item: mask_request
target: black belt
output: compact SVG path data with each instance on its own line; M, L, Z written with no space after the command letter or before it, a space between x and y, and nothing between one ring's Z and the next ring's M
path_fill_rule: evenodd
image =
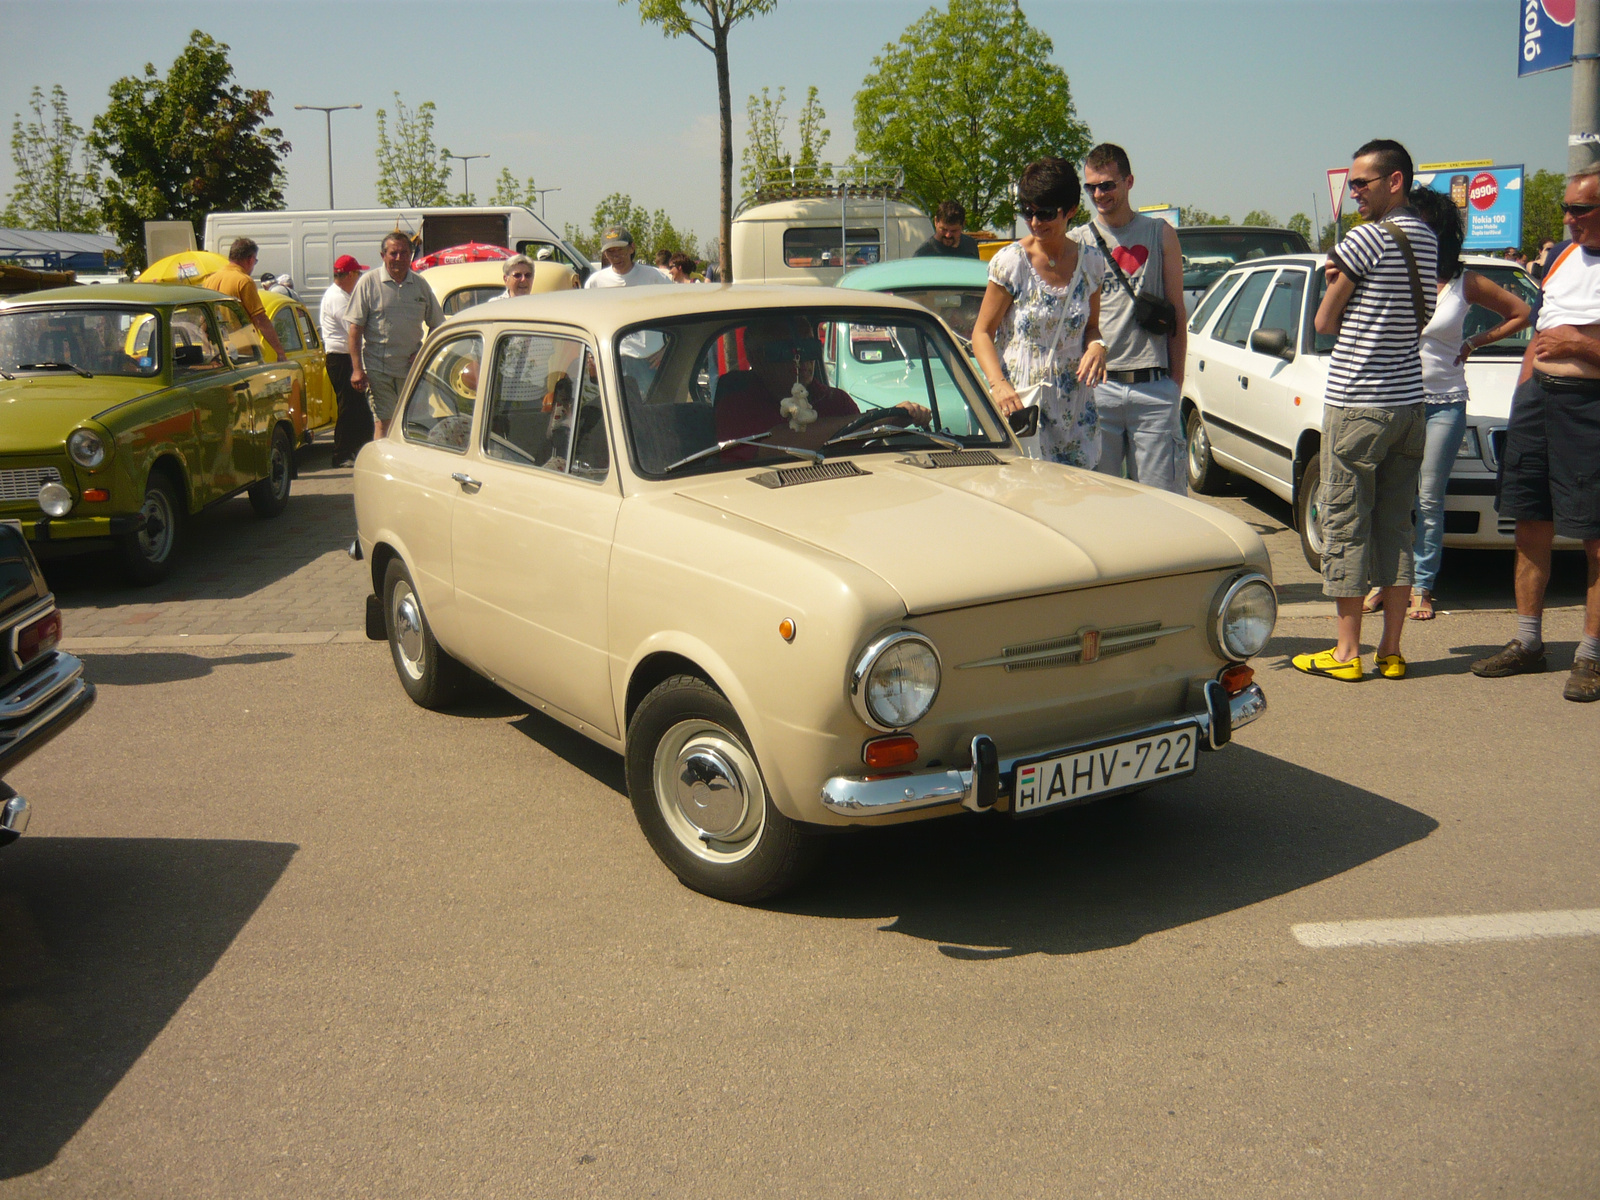
M1109 369L1106 373L1106 381L1128 385L1146 383L1159 380L1168 376L1168 370L1161 368L1143 368L1141 369L1117 371Z
M1534 377L1536 382L1547 391L1556 391L1591 396L1600 395L1600 379L1589 377L1570 377L1556 376L1535 370Z

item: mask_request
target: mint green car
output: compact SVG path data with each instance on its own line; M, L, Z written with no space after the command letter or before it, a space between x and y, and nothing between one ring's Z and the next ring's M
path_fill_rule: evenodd
M288 503L293 472L294 413L305 411L305 376L297 362L265 364L262 346L241 305L215 291L167 284L130 284L43 290L0 306L0 520L19 521L38 558L112 548L131 582L152 584L168 575L182 547L188 517L210 505L244 491L261 516L278 516Z

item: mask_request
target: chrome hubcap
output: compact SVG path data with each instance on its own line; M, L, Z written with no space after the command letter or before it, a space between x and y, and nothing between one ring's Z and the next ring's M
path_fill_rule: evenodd
M394 642L401 665L412 678L420 679L423 672L423 659L424 643L421 611L414 594L404 582L395 586L392 608L392 625Z
M1197 419L1191 428L1189 440L1189 465L1192 478L1199 478L1205 471L1209 458L1209 445L1202 420Z
M1320 483L1316 490L1309 499L1307 510L1306 526L1308 540L1313 550L1320 555L1323 551L1324 543L1323 533L1320 522L1320 501L1322 490Z
M748 800L735 770L717 750L703 746L695 746L680 753L677 765L676 802L681 813L695 828L712 837L725 837L737 830L748 808Z
M738 739L715 723L699 719L681 722L670 729L657 746L653 774L658 805L667 824L679 841L698 857L715 862L734 862L754 848L764 823L765 795L756 763Z

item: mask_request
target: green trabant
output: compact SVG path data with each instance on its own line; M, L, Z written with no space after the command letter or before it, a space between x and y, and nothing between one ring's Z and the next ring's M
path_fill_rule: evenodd
M266 364L261 343L240 304L214 291L179 285L138 283L41 291L0 307L0 520L19 520L39 558L113 546L130 581L144 585L165 578L177 557L189 515L244 490L260 516L277 516L287 505L293 471L293 411L304 409L305 373L296 362Z

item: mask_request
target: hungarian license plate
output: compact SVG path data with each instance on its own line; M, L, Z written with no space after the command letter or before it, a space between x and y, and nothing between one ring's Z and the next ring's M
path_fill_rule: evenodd
M1019 815L1192 773L1196 767L1197 747L1197 726L1181 726L1171 730L1018 764L1015 770L1013 813Z

